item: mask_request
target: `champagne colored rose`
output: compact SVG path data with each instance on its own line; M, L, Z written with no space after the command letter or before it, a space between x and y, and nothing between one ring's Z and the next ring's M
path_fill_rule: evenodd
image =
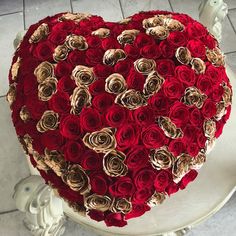
M110 36L110 29L106 28L100 28L92 32L92 35L98 36L100 38L106 38Z
M206 161L206 157L205 153L201 152L199 152L197 156L192 159L191 168L194 169L200 169L202 166Z
M128 200L124 198L119 198L121 199L115 199L114 203L112 207L111 211L117 213L121 212L121 213L125 214L129 213L132 209L132 203Z
M120 49L108 49L104 54L103 58L103 62L104 64L112 66L116 64L118 61L123 60L126 58L126 54L125 54L124 50Z
M183 130L182 132L181 128L177 128L175 124L172 122L170 118L166 117L159 117L158 122L158 124L160 127L164 132L166 136L171 138L174 139L180 138L183 137Z
M17 84L13 83L9 85L9 89L6 96L6 100L7 100L10 106L10 108L16 99L16 85Z
M29 43L36 43L43 39L45 39L49 33L49 28L47 24L46 23L42 23L34 32L31 36L29 40Z
M62 175L62 180L73 190L78 192L83 195L89 192L91 189L89 178L85 172L79 164L70 164L67 168L66 172Z
M133 43L136 37L139 33L141 31L134 29L129 29L131 30L127 30L121 31L123 32L119 35L118 35L117 39L120 44L127 44L125 43L131 44Z
M101 152L104 153L108 152L111 150L115 149L117 144L116 141L115 136L115 132L116 130L112 128L104 128L99 131L97 131L90 133L86 133L83 139L84 144L91 149L99 153Z
M70 50L78 49L79 50L86 50L88 47L88 45L85 38L83 36L79 35L76 35L72 34L68 36L67 35L66 41L65 43Z
M77 65L72 72L72 79L74 79L76 83L77 87L78 86L84 85L87 86L91 84L95 81L96 78L94 74L93 69L82 65Z
M123 92L127 89L127 85L126 81L122 75L117 73L113 73L108 77L106 78L105 83L105 90L110 93L118 94Z
M206 54L207 58L213 65L217 67L222 66L226 65L225 64L225 57L222 52L219 48L215 48L211 50L209 49L207 49Z
M192 59L191 52L187 49L189 48L183 47L179 47L176 51L175 55L177 59L181 64L185 64L186 65L190 63Z
M24 120L22 121L26 122L30 119L31 115L30 117L30 112L28 110L26 106L22 106L20 111L20 115L19 113L21 120Z
M161 26L164 24L164 19L163 17L159 15L155 15L154 17L151 17L143 20L142 23L144 29L147 29L152 27Z
M96 210L104 212L109 210L112 206L113 202L111 198L105 195L105 196L100 195L96 194L91 194L93 195L85 196L84 200L84 204L87 209Z
M206 137L210 139L211 139L215 137L216 127L216 122L210 119L206 120L205 119L203 126L204 132Z
M44 112L41 118L38 122L36 127L39 132L44 132L50 130L54 130L58 127L59 121L59 117L58 113L54 113L56 112L49 110Z
M134 66L137 72L141 73L145 75L147 75L156 69L156 62L152 59L141 58L139 59L134 62Z
M190 63L191 63L192 67L192 69L194 69L197 74L201 74L205 73L206 67L205 63L202 59L198 58L193 58Z
M147 202L147 203L150 207L154 207L154 206L162 204L166 198L165 194L163 193L155 192L150 198Z
M70 12L66 13L59 17L59 21L65 21L69 20L76 21L78 24L81 20L88 19L91 17L91 14L85 13L68 13Z
M159 40L163 40L167 38L169 35L169 30L163 26L157 26L149 28L146 31L147 34L153 36L157 39Z
M41 170L48 171L50 169L46 163L45 164L45 160L44 156L40 155L38 152L34 151L32 156L33 156L34 161L37 163L37 168Z
M90 94L88 89L84 86L79 86L81 87L76 87L73 92L74 93L70 96L71 104L71 113L74 114L79 114L81 111L83 107L87 107L91 105L91 98L92 100L91 94Z
M38 85L38 96L41 101L48 101L56 91L57 87L57 82L58 82L56 78L50 77L46 79L43 82Z
M158 92L161 88L161 87L164 82L164 78L157 73L159 72L153 71L150 73L149 73L146 79L143 90L143 94L148 97L152 96L153 95Z
M158 170L164 169L168 169L168 168L172 167L172 165L174 161L174 157L171 152L169 152L168 148L165 146L162 147L158 149L152 149L150 152L150 156L149 154L150 161L153 167Z
M131 22L132 20L132 18L128 17L129 18L125 18L119 21L119 24L125 24L125 25Z
M183 31L185 27L184 26L180 21L174 19L168 18L164 20L164 24L166 28L170 31Z
M215 138L211 138L206 141L205 150L206 150L206 154L208 154L212 151L214 147L216 142L216 138L214 137Z
M20 67L21 61L22 60L18 57L16 62L12 65L11 70L11 74L13 82L14 81L17 79L18 73Z
M54 61L58 62L61 61L65 60L67 58L69 51L68 46L67 48L66 44L61 44L63 45L58 45L54 50L53 57Z
M130 89L120 94L116 97L115 102L116 103L122 106L131 110L133 110L139 108L139 107L147 105L147 102L143 95L142 95L140 91L137 91L133 89Z
M119 151L113 150L111 150L104 155L103 160L103 169L106 174L112 177L125 176L128 172L128 168L126 164L124 164L124 162L126 158L125 154Z
M34 151L33 146L33 141L32 137L28 134L26 134L22 137L18 136L18 138L24 150L24 151L27 155L30 154L32 155Z
M218 121L226 114L226 106L224 101L222 101L218 103L217 102L216 107L217 109L216 114L214 118Z
M204 102L207 98L207 96L205 94L201 93L201 91L195 87L189 87L185 90L185 94L183 98L182 99L183 103L184 103L189 106L195 105L196 107L200 109L203 106Z
M223 85L222 84L224 90L223 97L222 97L226 107L227 107L232 104L232 91L224 82Z
M34 75L36 76L38 83L42 83L46 79L50 77L53 77L54 75L54 65L49 62L45 61L41 63L36 67L36 69L34 71Z

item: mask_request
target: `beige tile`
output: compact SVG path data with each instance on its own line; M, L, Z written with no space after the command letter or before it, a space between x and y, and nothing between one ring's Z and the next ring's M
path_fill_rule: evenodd
M23 30L23 14L21 13L15 13L17 14L13 14L2 16L0 16L0 70L1 74L0 79L0 96L5 95L8 89L8 73L10 66L14 50L13 45L13 41L15 38L17 32Z
M29 171L28 167L26 163L26 158L19 143L14 129L11 121L10 110L7 102L6 101L5 97L0 98L0 131L1 129L0 136L0 194L1 192L0 199L0 212L6 211L10 210L15 209L15 204L12 198L13 190L16 183L21 179L29 175Z
M23 10L23 0L0 0L0 15L14 12L21 11Z
M119 0L101 0L97 1L79 0L72 0L73 10L75 12L85 12L101 16L107 21L117 21L121 19L122 19L122 15L119 3Z

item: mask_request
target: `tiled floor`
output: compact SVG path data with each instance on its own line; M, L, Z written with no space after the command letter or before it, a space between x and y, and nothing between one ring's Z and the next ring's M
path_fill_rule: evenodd
M13 51L12 42L17 32L28 28L28 26L43 17L49 15L62 11L71 11L88 12L101 15L107 20L115 21L141 10L158 9L178 11L187 13L198 19L198 6L201 0L103 0L0 0L0 70L1 74L0 79L0 124L5 124L1 126L0 139L0 145L1 149L0 158L1 163L0 168L0 236L25 236L29 235L22 225L23 214L15 210L14 203L11 198L14 184L19 180L29 174L25 160L23 157L23 153L14 134L14 130L9 120L10 113L5 100L5 95L8 87L7 76ZM236 229L236 196L233 197L220 212L203 224L197 227L188 234L190 236L227 236L235 235ZM223 40L222 47L227 56L227 61L236 74L236 0L224 0L228 3L230 10L224 26ZM68 221L65 236L80 235L93 236L95 235L82 230L79 225Z

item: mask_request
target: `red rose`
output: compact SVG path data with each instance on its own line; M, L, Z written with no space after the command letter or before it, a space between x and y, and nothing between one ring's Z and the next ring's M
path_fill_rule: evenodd
M126 44L124 48L124 50L127 56L133 59L138 59L139 55L140 55L139 52L139 48L135 46L130 44Z
M142 74L138 72L134 69L131 69L129 73L127 79L126 77L127 84L129 89L133 89L142 91L143 89L146 78Z
M60 133L59 130L51 130L44 132L41 136L41 141L43 145L47 148L51 150L59 150L59 149L62 145L64 141L63 137Z
M133 44L134 44L136 47L141 48L146 45L150 45L155 44L155 41L153 37L148 35L144 33L139 33L136 37Z
M180 189L185 189L185 188L190 182L195 181L193 180L197 177L198 173L196 170L192 170L184 176L179 184Z
M195 75L195 71L189 67L185 65L180 65L182 66L177 66L175 69L175 73L177 78L185 85L188 86L193 86L195 83L196 79Z
M119 61L118 61L115 66L114 69L115 72L118 73L119 73L125 77L127 76L129 72L131 67L133 66L133 62L131 60L127 59Z
M102 40L102 47L105 51L109 49L120 48L121 46L115 38L109 38L111 37L107 38L106 38Z
M81 195L76 191L74 191L67 186L68 185L63 184L58 190L58 192L61 197L66 199L72 202L76 202L82 204L84 203L83 199L83 195Z
M140 52L141 56L145 58L156 59L160 57L161 55L161 51L158 45L157 44L153 44L151 45L145 45L145 46L141 48Z
M53 26L53 31L66 31L67 33L67 34L72 31L75 27L76 25L74 21L70 20L66 21L60 22Z
M196 22L189 16L185 14L174 14L172 18L179 21L186 26L187 25L192 25L192 23Z
M40 41L34 49L33 53L34 57L35 57L40 60L43 61L52 60L52 57L54 50L53 44L48 41L42 41L41 43Z
M82 155L83 155L84 149L85 148L83 143L82 140L78 139L76 141L68 140L65 144L63 148L63 151L65 159L68 161L76 163L79 163L80 160Z
M216 114L217 108L216 110L216 105L212 100L208 99L207 99L204 104L201 110L204 117L207 118L211 118Z
M94 96L100 94L100 93L105 92L105 81L101 79L97 80L90 85L89 87L89 91L93 97Z
M96 64L100 64L100 63L102 64L104 52L101 48L91 48L86 50L86 63L90 66L95 66Z
M96 171L92 172L91 172L89 176L91 187L92 191L100 195L105 195L107 193L108 189L107 179L108 179L106 175L102 172Z
M196 21L188 25L188 27L186 29L187 33L189 37L190 38L192 39L197 38L201 38L203 37L208 33L206 28L200 23Z
M36 77L34 75L28 74L29 75L25 75L22 79L23 79L23 90L24 95L30 95L36 91L38 91L38 83ZM18 86L22 84L18 84L17 87L17 91L19 91Z
M60 131L63 136L69 139L75 140L79 138L81 133L80 122L79 116L70 114L63 118L60 122Z
M110 194L116 197L131 197L135 191L135 187L133 183L132 179L126 176L122 177L118 177L120 178L116 179L114 183L109 186L109 190Z
M141 134L142 138L142 141L146 148L158 148L168 143L168 139L164 134L163 130L162 130L155 124L149 126L145 128L144 128Z
M127 221L124 220L124 216L120 213L110 213L108 214L107 214L104 220L104 221L106 225L106 226L110 227L108 226L125 227L123 226L127 225Z
M215 38L213 37L209 34L210 35L206 35L206 36L202 38L202 40L206 46L210 49L213 49L218 46L216 45L218 44Z
M170 184L171 180L171 176L170 173L164 170L161 170L156 176L154 183L155 188L157 192L164 192L166 187Z
M171 120L172 121L178 126L179 126L183 125L187 123L189 119L189 107L181 102L176 101L171 107L169 116Z
M133 197L132 202L139 204L141 203L145 203L151 196L153 194L151 190L147 188L141 188L143 189L139 189L134 193Z
M197 82L197 86L201 91L207 95L210 95L212 91L212 82L210 78L208 76L204 75L200 75L198 78Z
M106 92L99 94L93 98L92 103L93 107L97 109L99 112L104 113L111 107L114 102L114 97L110 94Z
M175 54L175 50L173 46L165 40L163 40L159 45L161 53L163 58L173 58Z
M225 121L222 119L217 122L216 123L216 130L215 137L217 138L222 134L224 125L225 125Z
M149 167L151 168L146 167L148 168L144 168L138 171L134 177L134 182L137 189L141 189L145 188L152 189L153 187L154 181L156 174L153 168Z
M129 213L125 215L125 219L127 220L133 218L142 216L143 214L151 209L148 205L144 204L133 204L132 207L132 211Z
M101 39L99 37L91 35L91 36L86 37L86 42L87 42L89 47L91 48L92 47L93 48L100 47L101 43Z
M54 30L52 31L51 31L48 37L48 41L49 40L53 43L57 45L62 44L63 44L67 36L67 32L62 30L63 31Z
M202 132L198 134L197 142L200 149L201 148L205 148L206 143L207 139L203 133L204 132Z
M54 71L57 78L59 77L59 78L63 76L67 76L71 74L72 70L73 70L72 65L64 61L61 61L57 63Z
M174 182L171 183L167 186L165 190L168 195L170 196L170 195L175 193L179 190L179 186Z
M149 153L148 149L147 149L142 146L137 145L137 146L134 147L128 152L126 160L126 163L129 169L132 169L130 170L135 171L143 167L148 163L149 159Z
M206 57L206 50L205 46L202 42L202 41L195 39L188 41L187 47L190 51L192 56L195 57L203 59Z
M212 84L216 85L218 86L222 81L222 71L218 68L212 65L213 64L208 64L206 69L205 74L207 77L208 78L211 80Z
M75 66L79 64L80 65L85 64L85 51L77 50L72 50L74 51L70 52L67 58L67 61L74 66Z
M97 78L100 79L104 79L108 77L109 75L113 73L114 68L110 66L101 64L97 64L99 65L95 65L93 68L94 73Z
M184 33L179 31L175 31L171 32L167 39L168 42L175 48L182 47L180 46L185 46L187 42L187 40Z
M80 114L80 120L82 129L86 131L93 131L100 130L102 128L102 124L101 117L98 111L94 109L90 108L84 108Z
M128 114L128 110L125 108L118 105L112 105L108 110L106 114L106 120L109 126L114 127L118 127L122 125L127 119Z
M190 156L195 157L199 152L199 147L197 143L191 143L187 145L187 151Z
M171 99L176 99L181 98L184 92L184 88L182 83L178 80L173 77L168 77L165 81L163 85L163 90L165 95Z
M88 214L90 217L92 219L98 222L103 221L105 217L104 214L105 213L100 211L94 210L90 210L88 213Z
M117 145L121 148L119 149L124 149L129 148L134 145L137 145L139 140L139 127L134 125L135 124L125 124L118 128L116 135Z
M64 92L58 91L57 92L57 93L53 95L49 101L49 108L58 113L60 113L64 114L69 113L70 109L70 99L68 94Z
M39 171L41 176L42 176L46 183L47 183L51 182L49 183L54 187L58 189L62 187L64 184L61 179L61 178L56 175L52 170L47 171L47 172L41 170L37 170Z
M195 126L201 127L203 124L204 119L201 112L198 108L192 108L190 114L189 119L190 117L190 122Z
M163 60L159 60L155 63L157 63L157 69L158 73L164 77L169 76L173 76L174 74L175 65L173 61L169 59L161 59Z
M135 121L136 122L141 126L145 126L155 122L155 115L153 110L148 106L144 106L142 107L141 107L137 109L133 112L133 118Z
M192 142L194 142L197 138L199 134L201 131L198 127L188 124L183 128L184 137L182 138L183 142L187 145Z
M184 153L186 148L184 143L183 143L181 139L175 139L171 141L169 145L169 149L176 157L183 153Z
M84 152L81 158L81 165L83 169L88 170L95 170L102 169L102 158L99 154L92 150L88 150Z
M65 92L71 94L72 94L73 91L76 86L74 80L73 80L68 76L64 76L58 81L57 85L57 89L60 91Z

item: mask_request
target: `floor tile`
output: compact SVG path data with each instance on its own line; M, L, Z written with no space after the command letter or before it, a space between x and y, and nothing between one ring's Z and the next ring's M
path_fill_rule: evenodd
M137 0L121 0L121 4L124 12L125 17L129 16L140 11L155 10L164 10L171 11L171 8L169 4L168 0L147 0L143 1Z
M17 33L19 31L23 30L23 14L21 13L15 13L17 14L13 14L2 16L0 16L0 53L1 56L0 61L0 72L1 70L0 82L1 86L0 87L0 96L5 95L8 89L8 73L10 66L14 50L13 45L13 40L14 40Z
M234 0L226 0L223 2L227 3L229 9L236 8L236 1Z
M235 74L235 78L236 76L236 52L232 53L226 55L226 60L227 64L228 64Z
M6 0L0 0L0 15L5 14L6 14L14 12L22 11L23 9L23 0L16 0L12 1Z
M233 25L235 30L236 30L236 9L232 10L229 10L228 16L230 20Z
M21 179L29 175L29 171L28 167L26 163L26 158L19 143L14 129L11 121L10 110L7 102L6 101L5 97L0 98L0 131L1 129L0 136L0 194L1 192L0 200L1 198L0 205L0 212L6 211L10 210L15 209L15 204L12 198L12 196L15 184Z
M70 0L25 0L25 18L26 28L28 28L31 24L35 23L41 19L47 16L53 15L60 12L71 11Z
M73 10L75 12L84 12L93 14L101 16L107 21L117 21L122 19L122 15L120 7L119 0L101 0L97 1L79 0L72 0Z

